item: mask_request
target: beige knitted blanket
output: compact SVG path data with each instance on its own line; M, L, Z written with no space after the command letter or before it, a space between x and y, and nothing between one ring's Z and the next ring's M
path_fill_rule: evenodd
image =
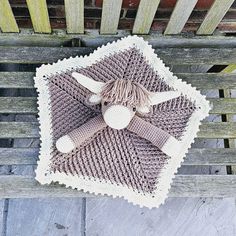
M99 48L88 56L65 59L53 64L42 65L37 71L34 79L38 94L38 102L41 144L38 166L36 170L36 179L43 184L48 184L53 181L80 190L94 194L108 195L114 197L122 197L132 203L151 208L156 207L163 203L167 196L175 174L198 132L200 123L208 114L210 107L204 96L197 90L176 77L169 70L157 56L151 46L140 37L130 36ZM182 94L177 97L152 106L150 112L146 114L137 113L131 121L128 127L123 129L114 129L108 126L103 122L101 106L90 104L87 99L92 93L83 86L71 75L74 71L98 81L105 82L112 80L124 79L140 84L150 92L178 91ZM60 137L69 133L76 146L72 151L65 153L58 151L55 144ZM178 152L174 145L172 149L164 151L163 147L170 136L178 142Z

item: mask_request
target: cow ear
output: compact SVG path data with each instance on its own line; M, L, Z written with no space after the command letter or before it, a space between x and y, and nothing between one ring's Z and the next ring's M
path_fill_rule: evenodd
M151 105L156 105L163 102L176 98L180 96L181 96L181 92L177 91L168 91L164 92L151 92L149 96L150 104Z
M102 99L102 97L101 96L97 94L94 94L90 96L88 100L89 102L90 103L94 105L100 104Z
M76 72L73 72L72 75L77 81L80 84L92 92L96 94L100 93L101 92L103 87L105 83L96 81L88 77Z

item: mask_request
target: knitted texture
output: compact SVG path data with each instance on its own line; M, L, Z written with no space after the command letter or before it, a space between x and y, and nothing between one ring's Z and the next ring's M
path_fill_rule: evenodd
M76 65L73 61L73 66L54 73L48 73L43 78L49 94L50 122L52 144L50 148L50 161L41 165L36 172L36 176L41 181L41 175L39 171L46 168L53 181L57 181L57 176L66 176L60 178L60 183L73 175L75 179L74 183L66 183L67 186L75 186L79 189L97 193L108 193L115 196L121 196L140 205L151 206L158 206L166 196L172 176L181 162L176 159L176 166L169 168L173 173L169 172L166 178L170 176L166 184L167 188L163 190L162 176L169 163L174 163L170 156L165 155L157 146L162 147L170 135L179 140L183 140L192 115L199 110L201 104L196 105L195 99L183 94L186 89L182 89L183 95L151 107L150 114L139 114L133 118L128 128L120 130L116 130L107 126L102 122L100 105L91 105L87 100L92 94L77 82L71 75L74 71L98 81L106 82L119 79L128 80L139 84L149 91L154 92L172 91L176 89L167 83L160 68L160 74L143 54L142 47L132 43L129 47L120 45L114 53L106 53L104 47L100 51L106 55L85 66ZM69 153L63 154L56 149L55 142L62 136L71 132L70 136L78 146ZM100 125L92 128L89 135L72 131L88 123L93 125L92 119L97 120ZM195 137L201 119L207 115L203 113L192 125L196 126L192 132ZM127 197L125 190L115 194L114 187L121 188L127 189ZM193 140L191 137L185 147L181 159ZM77 178L82 182L87 181L92 184L76 184ZM145 131L142 126L143 122L150 124ZM163 193L159 202L155 200ZM108 187L99 189L100 184ZM143 133L145 138L140 137L139 132ZM35 81L39 80L43 79L35 77ZM198 94L199 99L205 100ZM67 65L66 60L61 63ZM112 44L106 47L112 48ZM157 139L158 135L163 139ZM132 195L134 200L128 197ZM43 75L43 66L41 71ZM42 107L38 109L47 109Z
M74 143L76 147L79 147L83 142L87 141L97 132L101 130L107 126L103 119L104 118L100 115L97 116L91 119L86 123L75 129L68 134L71 139Z
M151 193L155 190L160 171L169 158L150 142L127 130L116 130L106 127L84 143L70 154L61 154L55 149L53 153L51 168L54 172L56 171L92 177L102 179L114 183L121 184L125 184L135 190ZM172 90L147 63L140 52L135 47L108 57L88 67L67 72L51 76L48 81L51 95L52 116L58 118L53 120L53 136L56 140L63 135L82 125L95 116L100 112L100 106L85 105L90 94L84 87L79 85L71 75L72 72L76 71L98 81L106 82L112 79L125 79L137 82L144 86L148 90L154 92L168 91ZM144 120L167 132L176 138L180 138L192 113L195 109L195 105L190 100L183 96L152 107L154 108L151 114L143 117Z
M166 142L170 136L170 134L164 131L148 122L147 122L140 118L136 116L134 116L129 125L127 128L128 130L133 132L139 136L149 141L154 145L160 149L161 149Z

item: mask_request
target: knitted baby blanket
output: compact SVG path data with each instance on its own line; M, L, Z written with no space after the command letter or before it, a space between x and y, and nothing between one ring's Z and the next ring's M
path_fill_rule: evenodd
M37 69L34 79L38 94L38 103L41 143L40 154L35 178L42 184L49 184L53 181L86 192L117 197L122 197L132 203L151 208L156 207L163 203L166 198L175 174L198 132L201 121L207 116L210 109L209 102L197 90L176 77L170 71L157 56L151 46L139 36L129 36L99 48L89 55L60 60L56 63L44 65Z

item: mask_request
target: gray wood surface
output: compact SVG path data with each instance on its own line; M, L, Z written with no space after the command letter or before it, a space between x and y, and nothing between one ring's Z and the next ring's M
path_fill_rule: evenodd
M236 163L236 149L234 148L191 148L188 153L182 165L190 166L191 165L232 165ZM0 148L0 165L36 165L37 163L39 150L37 147L33 148L26 148L20 147L22 148Z
M217 73L175 73L176 76L186 82L199 89L235 89L236 87L236 73L223 73L225 74ZM33 77L35 74L35 72L0 72L0 88L34 88Z
M33 78L35 74L35 72L0 72L0 88L34 88L34 85Z
M212 5L206 16L196 33L196 34L201 35L207 35L212 34L224 16L229 9L232 4L233 4L234 0L215 0Z
M192 12L198 0L181 0L177 1L174 9L172 13L167 26L165 30L164 34L177 34L181 33L181 32L184 27L184 26Z
M37 114L38 112L37 105L36 101L37 101L36 97L0 97L0 113L15 113L13 114L20 113L22 114L26 113ZM214 107L210 110L210 114L232 114L236 113L236 98L208 98L208 99Z
M156 12L159 4L160 2L160 0L153 0L148 2L148 5L147 2L145 0L141 0L139 4L139 5L133 28L132 33L135 34L148 34L150 29Z
M71 45L73 39L80 40L83 46L94 48L121 38L130 35L130 31L126 30L118 30L116 35L101 35L98 30L91 30L87 29L85 34L80 35L76 34L67 34L65 30L54 29L51 34L38 34L29 29L21 29L21 33L13 33L9 34L5 33L2 33L0 39L0 46L46 46L55 47L62 46ZM151 31L148 35L139 35L150 43L153 47L160 48L180 47L187 48L218 48L222 47L226 48L229 47L231 48L236 46L236 38L232 36L198 36L190 34L185 35L165 36L159 34Z
M78 33L83 34L84 32L84 0L65 0L64 2L65 6L66 24L67 29L67 33Z
M172 186L168 195L170 197L236 197L236 175L189 175L176 175L173 181ZM68 189L63 186L59 186L58 184L53 184L49 186L45 185L40 185L36 180L29 176L9 175L2 175L0 179L0 189L3 189L0 192L0 198L40 198L67 197L94 197L94 195L89 194L79 191L68 188Z
M236 88L236 73L229 74L211 73L176 73L177 77L182 79L184 81L199 89L232 89Z
M0 138L39 138L38 127L38 123L36 122L0 122ZM197 137L200 138L214 138L212 139L221 138L236 138L236 122L206 122L208 123L204 123L200 126L200 130L198 133Z
M202 65L207 64L217 64L226 65L234 63L236 59L236 48L219 48L221 49L213 48L160 48L155 50L155 52L165 63L170 64L183 64L187 65L196 64ZM55 62L59 59L68 58L71 56L74 57L78 55L86 55L92 52L93 50L92 48L82 47L59 47L61 48L53 47L4 47L0 46L0 63L50 63Z
M120 15L122 0L103 0L102 11L102 16L101 20L100 33L103 34L116 34L118 26Z

